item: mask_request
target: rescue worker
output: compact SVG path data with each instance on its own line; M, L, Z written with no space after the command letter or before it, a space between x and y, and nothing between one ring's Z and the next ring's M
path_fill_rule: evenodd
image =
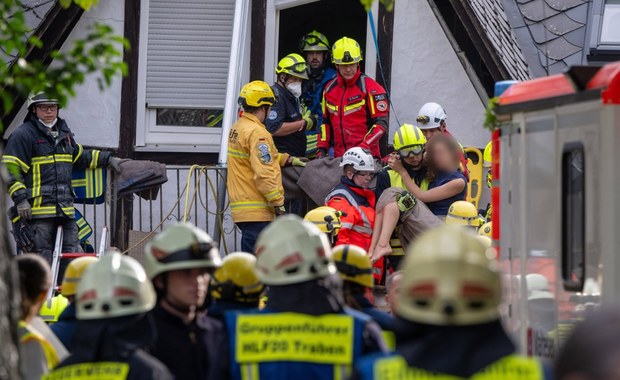
M304 220L309 221L317 226L322 232L326 233L332 247L336 243L338 234L342 226L341 222L342 212L327 206L321 206L309 211L304 217Z
M327 238L315 225L294 215L287 215L277 219L262 232L258 240L256 254L256 271L263 283L268 286L268 302L266 308L257 313L228 313L226 319L231 348L232 380L249 379L342 379L361 355L385 348L379 327L363 314L345 307L340 289L341 283L329 258L331 253Z
M265 286L259 279L254 269L256 261L256 257L249 253L243 252L233 252L225 257L222 261L221 267L216 270L211 278L209 289L213 301L213 305L209 306L207 314L223 323L224 319L225 313L231 311L246 311L258 309L261 296L265 290Z
M492 187L492 176L491 172L492 158L492 140L486 146L484 150L483 157L483 167L487 168L487 185L490 190ZM486 217L487 222L490 222L492 218L492 212L491 203L489 203L484 213L485 219Z
M353 244L367 250L370 246L375 217L375 196L373 191L368 188L375 172L375 163L370 151L356 147L348 150L343 156L340 165L343 169L343 175L340 183L326 197L325 204L341 212L341 228L338 235L337 245Z
M77 287L85 271L92 265L98 261L97 257L89 256L79 257L73 260L68 264L61 286L61 295L68 300L68 304L59 316L58 321L50 326L51 329L67 349L71 353L74 348L74 339L77 325L76 310L76 301L75 296L77 291Z
M280 60L276 69L277 80L272 89L275 96L275 100L265 122L266 127L273 136L274 141L277 151L299 157L306 157L306 131L317 130L318 116L310 112L306 113L302 110L300 98L302 94L302 82L309 79L307 65L303 57L294 53L286 56Z
M322 101L323 91L326 84L336 76L336 70L330 64L330 46L328 40L325 35L315 30L305 35L300 42L300 48L309 67L309 79L303 82L302 91L302 100L306 108L305 114L317 115L317 129L310 130L306 130L307 146L306 157L312 158L316 155L318 140L318 129L323 123Z
M145 380L166 380L174 378L165 366L157 359L146 352L145 348L151 345L155 335L154 325L148 313L156 304L156 295L154 289L141 265L134 258L114 252L105 255L85 272L77 288L77 315L78 321L74 352L43 380L60 380L83 379L87 376L94 378L103 378L106 374L110 379Z
M380 158L380 140L388 129L388 117L389 101L386 91L375 81L361 72L360 67L362 56L360 45L354 40L348 37L344 37L334 43L332 50L332 61L336 65L337 77L326 85L323 97L323 122L319 136L317 157L326 157L330 147L334 147L334 157L341 157L348 150L354 147L358 147L369 150L374 157Z
M450 205L445 219L446 224L464 226L477 232L481 224L477 209L472 203L465 201L456 201Z
M58 226L63 226L63 239L62 252L81 252L74 212L74 197L71 181L73 168L93 168L110 166L119 172L121 160L104 151L94 150L86 150L76 142L72 133L64 120L58 117L60 105L58 100L52 98L44 93L29 96L28 103L28 113L23 123L10 135L1 160L6 166L10 175L8 183L8 192L14 203L14 207L18 217L29 222L32 231L18 230L33 235L31 252L41 254L51 266L53 247ZM20 238L16 236L16 242L20 243Z
M360 311L372 318L384 331L393 331L395 327L395 321L392 316L378 309L374 305L374 300L373 291L374 285L372 265L366 251L359 247L354 245L340 245L333 248L331 259L335 265L339 275L343 282L343 294L345 303L352 308Z
M157 295L157 304L151 313L157 328L157 338L149 353L164 363L176 379L226 379L226 340L222 323L207 316L202 309L207 295L210 274L222 264L218 250L210 236L205 232L189 223L179 223L167 227L150 241L145 248L145 266L148 277L153 281Z
M231 205L231 212L233 220L242 233L241 246L243 251L254 252L254 246L259 232L278 215L285 214L283 191L280 167L285 165L304 166L306 164L296 157L278 153L272 137L263 124L275 100L275 96L269 85L261 81L254 81L244 85L240 92L239 103L243 111L238 121L232 126L228 140L228 166L227 189Z
M428 232L417 239L408 250L405 260L399 294L400 299L396 310L398 318L402 323L394 353L387 356L374 355L363 359L356 367L355 379L420 379L439 378L506 379L546 379L546 371L537 360L515 355L516 348L502 326L498 309L501 298L500 274L495 259L486 256L486 250L474 235L458 227L446 225Z
M447 130L447 115L444 108L437 103L431 102L424 104L420 109L416 120L420 128L429 141L434 135L441 134L445 134L452 137L453 135ZM460 154L461 170L467 179L469 179L469 175L467 167L467 158L462 148L462 145L459 143L461 150Z

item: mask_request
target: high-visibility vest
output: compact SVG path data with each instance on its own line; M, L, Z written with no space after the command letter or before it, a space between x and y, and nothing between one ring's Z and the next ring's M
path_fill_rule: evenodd
M71 365L55 369L47 375L43 377L43 380L120 380L124 380L127 378L130 368L128 363L120 362L95 362L93 363L84 363Z
M379 356L371 357L362 361L358 367L362 379L367 380L459 380L463 379L452 375L431 372L426 370L408 366L404 357L397 354L391 354L393 355L380 357ZM471 380L536 380L545 378L543 368L540 362L534 359L513 355L509 355L487 366L469 378Z
M273 313L263 311L254 313L227 313L226 318L231 350L231 378L235 380L284 379L302 380L307 379L347 379L350 375L354 361L360 357L362 353L364 324L369 320L364 316L345 314L328 314L317 316L295 313Z
M48 369L50 370L59 364L60 360L57 352L53 345L41 334L30 326L25 321L21 320L18 325L24 332L20 337L20 344L24 344L35 341L41 345L47 364ZM21 358L24 360L28 360L28 358Z

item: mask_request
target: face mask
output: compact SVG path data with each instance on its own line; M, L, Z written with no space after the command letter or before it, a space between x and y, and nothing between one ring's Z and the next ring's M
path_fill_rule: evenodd
M294 82L286 85L287 90L289 90L293 96L297 98L301 96L302 92L302 83L300 82Z
M48 128L52 128L57 122L57 118L56 118L50 123L45 123L43 120L39 119L39 120L42 124Z

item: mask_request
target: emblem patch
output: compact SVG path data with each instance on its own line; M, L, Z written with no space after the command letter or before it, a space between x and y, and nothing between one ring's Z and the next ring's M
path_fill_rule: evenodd
M376 104L377 111L378 110L382 112L386 111L388 107L388 105L386 101L381 101Z
M259 143L258 145L258 149L260 153L260 159L263 164L270 164L272 160L270 152L269 147L266 143Z
M271 110L268 116L268 119L271 120L275 120L278 116L277 112L275 110Z

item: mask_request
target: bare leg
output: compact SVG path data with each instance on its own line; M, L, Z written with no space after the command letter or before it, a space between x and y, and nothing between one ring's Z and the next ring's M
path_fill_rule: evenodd
M371 258L378 242L380 234L381 234L383 221L384 217L383 218L383 214L384 216L383 209L377 213L375 219L375 221L373 229L373 233L371 238L371 242L368 253Z
M399 219L400 213L396 202L388 203L383 210L382 225L380 233L378 238L377 245L373 251L371 258L371 261L375 261L393 252L390 246L390 239L397 224Z

